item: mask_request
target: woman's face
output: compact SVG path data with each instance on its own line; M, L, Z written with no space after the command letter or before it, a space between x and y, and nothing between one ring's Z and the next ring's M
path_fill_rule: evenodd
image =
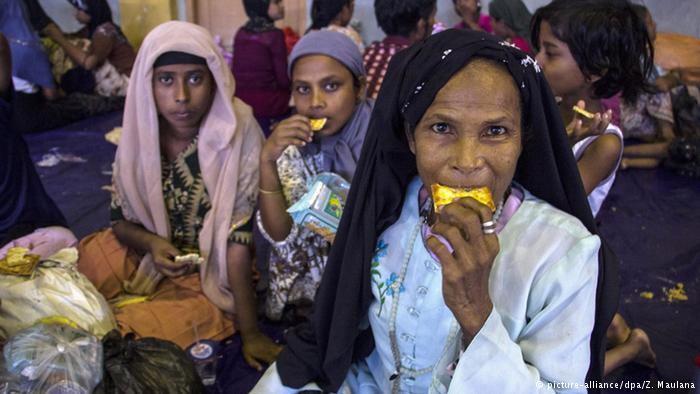
M79 22L83 24L88 24L91 20L91 16L86 12L80 9L76 10L75 16L78 21Z
M439 183L446 186L468 188L487 186L492 192L495 201L500 201L512 180L522 148L521 109L519 92L510 74L501 66L486 60L476 59L452 77L438 93L413 132L409 134L409 144L416 157L419 175L425 185Z
M280 20L284 18L284 5L282 0L272 0L269 5L268 10L268 15L273 21Z
M300 58L295 62L292 75L292 96L298 113L311 118L327 118L327 122L321 131L317 132L317 135L324 136L332 135L340 131L351 117L359 100L362 89L355 87L353 75L346 67L336 60L326 55L308 55Z
M550 86L554 94L568 101L586 97L585 92L589 85L572 54L567 44L556 37L553 32L551 26L547 21L543 21L540 26L539 43L538 41L539 50L536 56L536 60L541 67Z
M513 32L506 24L502 19L497 19L493 17L490 17L490 22L493 29L493 33L498 36L505 38L511 38L514 36Z
M209 70L205 65L183 64L177 64L158 67L154 69L152 83L154 97L158 113L169 125L172 131L185 137L199 129L200 122L210 109L214 95L215 82Z
M464 19L468 19L478 21L480 14L480 2L477 0L456 0L454 4L456 13Z

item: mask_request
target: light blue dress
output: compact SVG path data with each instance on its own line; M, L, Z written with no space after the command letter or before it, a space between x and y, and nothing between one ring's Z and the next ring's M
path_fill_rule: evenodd
M585 379L590 360L590 337L594 322L595 301L600 240L583 226L578 219L555 208L524 190L523 201L499 234L500 251L494 262L489 280L489 291L494 308L482 328L465 348L457 321L443 301L441 266L428 252L421 237L418 198L421 181L416 177L409 186L400 218L380 236L372 264L372 290L374 298L367 317L375 340L375 350L362 362L354 364L340 393L482 393L586 392ZM253 392L295 392L283 387L273 365ZM391 379L398 369L392 349L393 336L402 368L397 378ZM393 317L395 333L390 333Z

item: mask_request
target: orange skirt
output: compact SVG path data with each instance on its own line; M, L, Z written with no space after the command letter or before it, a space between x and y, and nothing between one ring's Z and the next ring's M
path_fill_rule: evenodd
M171 341L184 349L198 339L223 339L235 333L232 317L226 315L202 293L199 272L177 278L165 278L146 302L128 305L121 308L114 308L115 316L122 334L133 332L138 337L154 337ZM82 239L78 247L79 253L78 268L109 301L126 294L122 284L136 272L140 257L119 242L110 228L92 234Z

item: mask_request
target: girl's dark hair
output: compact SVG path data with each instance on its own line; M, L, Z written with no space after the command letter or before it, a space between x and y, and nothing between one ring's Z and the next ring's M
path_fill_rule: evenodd
M353 0L314 0L311 7L311 15L312 23L309 30L318 30L328 26L340 13L345 6L350 6Z
M628 102L635 102L640 93L652 91L648 81L653 65L653 47L643 19L638 17L628 0L555 0L548 5L537 10L534 15L531 24L531 38L533 44L538 51L541 24L546 21L550 24L554 35L566 44L584 76L588 78L595 75L602 77L592 84L595 98L607 98L621 92L623 99Z
M436 0L375 0L374 6L375 14L378 24L386 35L397 35L407 37L415 30L417 25L420 20L428 21L432 13L436 6Z

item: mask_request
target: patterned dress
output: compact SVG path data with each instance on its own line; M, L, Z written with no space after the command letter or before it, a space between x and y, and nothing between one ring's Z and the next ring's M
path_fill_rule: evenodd
M198 236L202 228L205 215L211 208L211 203L202 178L197 152L197 138L173 161L169 162L165 157L161 156L163 195L170 225L170 242L184 254L193 253L199 253ZM252 218L248 218L242 223L232 222L229 234L228 241L249 246L252 242ZM117 194L113 191L110 210L110 218L112 222L125 220ZM254 200L249 202L254 205Z
M290 233L284 241L276 242L270 237L264 228L259 211L257 215L258 226L262 234L272 245L269 264L269 285L265 308L266 316L273 320L280 320L287 305L306 306L311 304L322 276L330 248L330 243L323 238L305 227L293 224ZM322 171L323 165L323 157L321 153L307 156L302 155L296 147L290 146L283 153L277 162L279 176L286 201L289 207L300 199L307 191L307 181Z

